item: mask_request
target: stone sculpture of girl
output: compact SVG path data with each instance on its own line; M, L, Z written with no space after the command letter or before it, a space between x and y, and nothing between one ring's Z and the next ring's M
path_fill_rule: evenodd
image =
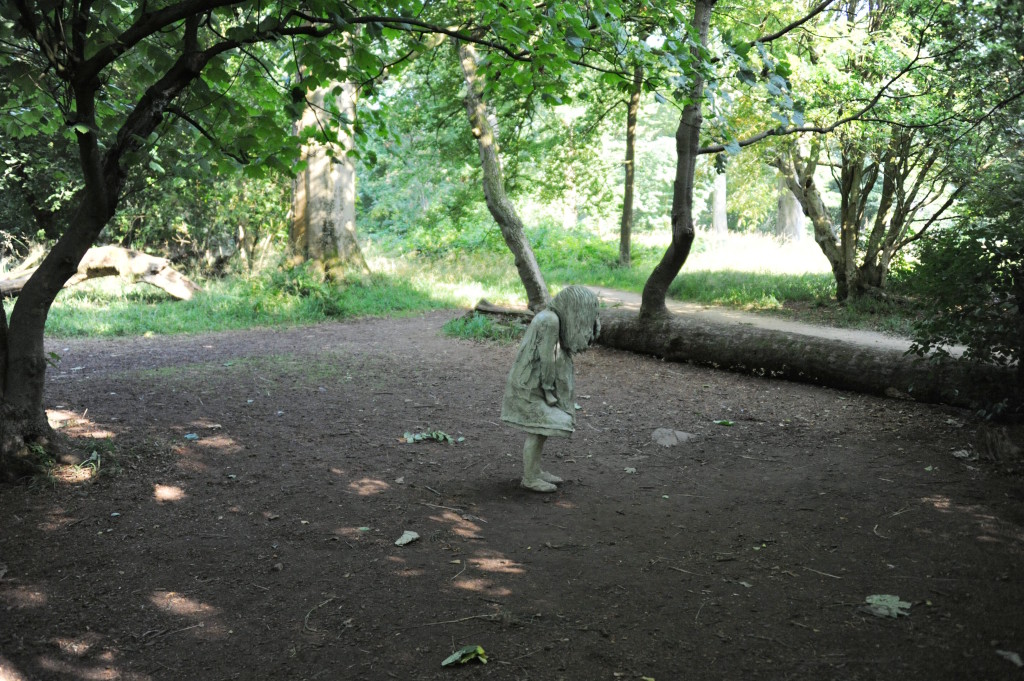
M509 376L503 398L501 416L503 421L527 433L523 454L524 468L521 486L536 492L554 492L562 479L541 469L542 449L547 437L569 437L575 430L575 406L573 356L585 350L598 336L600 329L598 297L583 286L570 286L558 293L545 310L534 317L519 348Z

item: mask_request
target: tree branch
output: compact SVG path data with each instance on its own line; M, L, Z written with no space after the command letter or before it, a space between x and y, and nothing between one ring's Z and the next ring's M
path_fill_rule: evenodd
M803 17L795 21L776 32L756 39L749 44L753 46L757 43L768 43L784 36L793 30L799 27L828 8L835 0L825 0Z

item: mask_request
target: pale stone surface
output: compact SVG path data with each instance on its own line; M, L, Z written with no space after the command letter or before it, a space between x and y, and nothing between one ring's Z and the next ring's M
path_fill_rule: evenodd
M659 428L653 431L652 436L653 440L660 445L666 447L673 447L690 441L696 437L694 434L667 428Z

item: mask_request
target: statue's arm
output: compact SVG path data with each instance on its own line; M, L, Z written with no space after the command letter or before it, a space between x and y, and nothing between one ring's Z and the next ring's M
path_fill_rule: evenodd
M540 366L541 387L547 404L554 406L557 402L557 396L555 391L556 375L556 366L555 359L559 337L559 321L556 315L543 313L535 321L538 326L538 351Z

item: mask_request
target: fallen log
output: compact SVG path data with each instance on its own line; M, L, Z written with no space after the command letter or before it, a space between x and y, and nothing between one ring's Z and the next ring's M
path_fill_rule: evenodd
M724 324L682 316L642 322L634 311L601 310L602 330L597 343L608 347L657 356L670 361L687 362L755 375L809 383L840 389L974 409L989 408L1005 400L1010 412L1019 410L1021 398L1015 370L982 363L946 358L920 358L892 349L865 346L834 339L735 324Z
M83 258L75 274L65 283L65 288L76 285L86 280L108 276L119 276L136 282L141 281L162 289L175 298L188 301L200 288L172 267L169 260L137 251L116 246L105 246L90 249ZM18 295L38 267L19 272L17 277L0 281L0 297L12 297Z
M486 314L513 316L530 319L536 314L533 311L526 308L510 307L500 306L492 303L487 300L482 298L478 302L474 308L475 312Z

